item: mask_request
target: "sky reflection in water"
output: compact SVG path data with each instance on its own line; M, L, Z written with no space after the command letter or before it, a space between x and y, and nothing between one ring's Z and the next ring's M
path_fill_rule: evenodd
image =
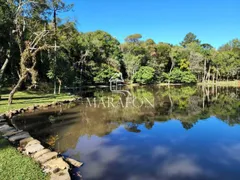
M202 87L180 87L174 88L160 87L147 87L145 88L135 88L131 89L131 93L138 98L142 98L155 99L155 107L145 107L139 108L133 107L127 108L94 108L85 106L84 103L76 106L60 107L53 110L42 111L31 114L26 114L15 122L16 127L29 131L35 137L49 144L53 142L52 146L63 154L84 162L84 166L79 168L84 180L170 180L239 180L240 174L240 98L240 88ZM90 95L97 98L110 96L115 98L118 96L108 92L100 91L95 91ZM55 141L53 137L57 137Z
M240 161L240 126L230 127L213 116L203 121L199 122L195 127L188 131L184 129L179 121L173 120L163 123L156 123L151 130L146 129L142 124L140 127L141 133L134 133L126 131L124 127L120 126L110 134L103 137L92 136L90 137L84 136L80 137L75 148L67 150L64 154L80 160L80 156L82 161L87 163L81 169L84 179L104 179L108 180L113 179L137 180L142 179L164 179L227 179L239 179L240 175L239 169Z

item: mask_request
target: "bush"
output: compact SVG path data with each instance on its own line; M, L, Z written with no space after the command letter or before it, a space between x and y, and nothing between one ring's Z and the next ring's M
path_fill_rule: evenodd
M185 83L189 84L192 83L196 83L197 81L197 80L196 76L189 71L182 71L179 69L174 69L169 76L170 82L175 83Z
M117 70L112 67L105 64L102 64L102 65L96 73L95 77L94 78L94 82L97 83L103 83L108 84L111 77L115 75L114 74L118 72Z
M144 66L140 68L137 73L134 74L133 79L134 82L142 84L148 84L153 82L154 80L155 74L155 70L153 68L146 66Z

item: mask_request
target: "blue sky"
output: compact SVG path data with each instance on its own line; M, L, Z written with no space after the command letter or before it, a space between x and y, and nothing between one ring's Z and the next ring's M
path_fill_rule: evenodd
M123 43L125 37L131 34L138 33L142 34L144 39L152 38L156 42L168 42L174 44L178 44L188 32L194 32L203 43L209 43L216 47L218 47L234 38L240 38L240 0L157 0L63 0L66 2L75 4L73 12L70 12L68 15L77 20L79 24L77 24L79 31L86 32L98 30L103 30L109 33Z

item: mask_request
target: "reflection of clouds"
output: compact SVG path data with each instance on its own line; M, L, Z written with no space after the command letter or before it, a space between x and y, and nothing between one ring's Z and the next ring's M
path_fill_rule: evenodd
M194 151L194 153L182 154L186 148L180 149L176 149L175 143L171 142L171 137L163 137L169 140L168 143L160 142L154 146L154 142L149 142L144 140L145 132L142 133L143 136L139 136L140 134L121 132L122 127L117 129L116 133L102 137L92 136L84 136L79 138L75 149L71 149L66 152L66 154L85 163L83 167L79 169L85 180L96 180L100 179L113 180L124 180L122 179L131 180L176 180L195 179L193 180L212 179L216 179L219 177L217 173L213 172L217 169L207 162L203 164L203 161L208 160L205 156L198 156L199 151ZM240 156L240 144L227 149L228 153L232 153L238 150ZM176 137L180 142L186 140L184 135ZM205 166L200 166L199 162ZM79 160L79 153L81 158ZM145 140L151 139L150 137ZM218 174L224 174L223 172Z
M187 139L187 135L181 135L180 137L179 135L177 139L175 136L170 137L170 142L175 145L178 144L179 144L183 142Z
M101 144L107 143L109 140L106 138L100 138L96 136L90 136L92 137L84 136L82 137L80 137L75 148L76 149L70 149L65 153L73 155L74 154L81 152L81 155L83 155L95 152L98 149L95 149L101 146ZM89 143L90 142L92 143Z
M120 146L109 146L105 144L110 141L106 138L100 138L96 136L93 136L89 138L86 136L79 138L78 144L74 150L68 150L65 154L73 157L77 159L79 156L75 157L73 156L81 152L81 161L85 162L84 166L80 169L84 171L84 177L88 179L97 179L105 174L108 169L107 170L109 162L110 163L117 162L121 159L120 156L122 149Z
M159 152L164 152L166 156L166 157L163 161L159 161L157 167L153 168L150 174L148 171L140 171L136 173L134 172L130 173L127 178L123 179L130 180L160 180L158 179L165 180L169 180L190 179L194 179L199 180L203 178L212 179L214 179L214 175L207 170L205 170L197 164L196 159L183 154L178 154L173 156L169 155L170 152L168 148L160 147L160 146L155 148L155 150L159 149Z
M153 150L152 154L154 158L155 158L159 156L167 155L169 152L169 148L162 146L156 146Z
M157 178L151 177L148 175L144 176L146 175L130 175L130 177L125 180L157 180Z
M171 148L163 145L157 145L152 149L152 153L146 156L142 156L143 148L141 152L134 148L136 147L129 144L127 146L117 145L113 145L110 139L101 137L94 136L90 137L85 136L80 138L77 145L75 149L69 150L65 154L84 162L84 166L80 169L85 180L86 179L96 180L99 179L104 179L108 180L113 179L120 180L124 179L129 180L156 180L160 179L163 180L178 179L178 177L183 178L189 178L198 179L198 176L209 176L209 173L206 173L196 162L196 158L190 155L178 154L180 153L175 154ZM149 164L156 164L151 168L149 168ZM79 151L80 153L81 160L79 158Z
M226 144L226 146L222 146L223 151L232 159L240 162L240 143L235 144L227 146Z
M150 138L154 136L147 134L139 134L138 137L141 138L145 139L146 138Z
M101 150L96 150L94 153L98 154L97 155L97 159L94 155L93 152L85 155L84 158L84 162L86 162L84 170L84 173L85 177L90 178L96 178L96 179L103 176L106 172L108 167L108 164L113 162L117 162L120 157L121 152L121 148L117 146L113 147L109 147L105 146L106 147L102 147Z
M191 158L187 156L181 155L182 156L175 157L171 159L166 160L160 168L160 174L167 177L175 177L179 176L186 177L195 177L203 173L203 169L197 165L193 158Z

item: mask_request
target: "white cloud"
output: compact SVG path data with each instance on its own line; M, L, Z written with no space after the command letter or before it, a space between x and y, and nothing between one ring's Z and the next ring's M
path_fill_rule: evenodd
M162 146L156 146L153 150L152 154L154 158L161 156L167 155L169 152L170 151L169 148Z
M230 157L230 158L240 162L240 143L236 143L238 144L228 145L230 146L225 145L227 146L222 146L223 151L226 153L227 153L228 157Z
M186 156L178 156L180 157L172 158L170 159L163 163L163 164L160 168L160 175L162 175L165 177L181 176L184 177L193 177L198 176L198 175L203 173L203 172L202 168L197 165L193 158L190 158Z

